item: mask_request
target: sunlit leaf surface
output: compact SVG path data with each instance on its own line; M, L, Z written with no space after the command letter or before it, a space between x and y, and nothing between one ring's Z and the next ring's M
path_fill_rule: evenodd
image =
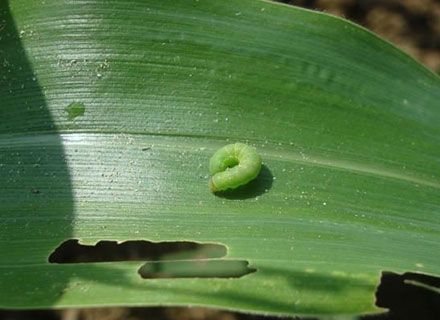
M440 79L413 59L367 31L341 19L278 4L254 0L104 0L2 0L0 8L0 308L18 308L129 305L197 305L278 314L322 314L374 312L374 294L382 270L440 274ZM257 271L239 278L143 279L137 271L146 261L72 264L50 264L47 258L59 244L74 238L87 245L103 240L189 241L224 244L227 248L226 260L244 260ZM208 189L208 160L222 145L242 141L256 147L263 158L263 171L256 181L234 193L214 195Z

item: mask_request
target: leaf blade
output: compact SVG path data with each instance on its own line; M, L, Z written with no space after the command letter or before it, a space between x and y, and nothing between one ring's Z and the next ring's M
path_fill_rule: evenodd
M439 272L436 250L439 236L439 111L437 107L440 79L398 50L369 33L347 22L320 14L258 1L231 1L220 4L209 1L200 3L161 1L113 1L111 5L92 1L38 4L27 11L25 1L10 3L19 35L24 30L24 37L7 40L7 59L13 60L12 52L22 45L26 55L19 56L5 83L13 83L12 93L2 86L4 120L1 127L0 147L9 154L2 157L4 175L9 183L1 188L3 236L1 266L14 268L2 280L12 285L23 272L29 275L4 302L6 307L190 304L281 314L323 314L373 312L374 292L381 270ZM57 244L73 236L87 243L108 240L146 239L156 241L185 240L222 243L228 247L228 259L247 259L258 272L239 279L143 280L135 273L141 264L130 263L97 265L59 266L47 264L47 258ZM237 140L256 145L269 171L264 178L273 180L267 192L260 190L243 199L213 197L207 187L207 162L214 151L223 145ZM70 120L64 108L73 102L84 103L84 115ZM17 69L28 58L27 73ZM37 188L41 193L30 195L29 188ZM35 72L39 87L29 78ZM37 300L33 288L41 288ZM25 95L18 89L25 82ZM345 303L349 294L353 303Z

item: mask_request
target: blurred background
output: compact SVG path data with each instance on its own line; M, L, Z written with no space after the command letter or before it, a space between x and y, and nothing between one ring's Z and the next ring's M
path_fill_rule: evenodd
M440 0L279 0L278 2L294 5L310 9L322 11L334 15L342 17L361 25L379 35L414 57L426 66L436 72L440 74Z
M365 27L389 41L418 60L433 71L440 73L440 0L277 0L283 3L320 11L345 18ZM92 309L14 311L0 310L0 320L22 320L26 319L47 320L124 320L208 320L273 320L282 318L248 315L232 312L201 308L96 308ZM374 316L374 319L396 319L389 315ZM289 318L289 319L308 320L315 318ZM373 319L373 317L367 316L362 319Z

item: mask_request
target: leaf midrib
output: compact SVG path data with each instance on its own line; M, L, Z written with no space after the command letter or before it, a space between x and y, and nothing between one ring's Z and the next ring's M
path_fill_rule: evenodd
M341 171L355 173L408 182L420 186L431 187L440 190L440 181L430 180L384 168L358 163L351 161L324 158L308 155L305 158L304 153L289 151L281 151L267 146L261 153L267 159L290 162L312 166L335 169ZM229 143L236 140L241 140L251 144L260 144L264 142L259 139L238 139L232 136L212 136L192 134L184 134L162 133L102 131L79 130L75 132L43 132L29 133L25 135L15 134L0 134L0 146L5 145L10 146L15 139L17 142L27 144L38 141L43 137L58 136L61 141L67 140L63 138L73 135L92 136L123 135L172 138L186 138L212 140L216 141L212 146L213 150L221 143ZM186 146L191 150L201 145L185 141L179 142L179 147ZM270 143L284 143L286 142L270 141Z

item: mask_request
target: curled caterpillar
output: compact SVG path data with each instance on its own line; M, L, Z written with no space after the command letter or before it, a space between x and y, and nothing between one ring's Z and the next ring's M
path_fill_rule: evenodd
M257 177L261 169L262 163L261 157L254 148L242 143L236 143L227 145L220 149L210 158L209 169L211 176L209 183L209 186L212 192L222 191L229 189L233 189L246 184Z

